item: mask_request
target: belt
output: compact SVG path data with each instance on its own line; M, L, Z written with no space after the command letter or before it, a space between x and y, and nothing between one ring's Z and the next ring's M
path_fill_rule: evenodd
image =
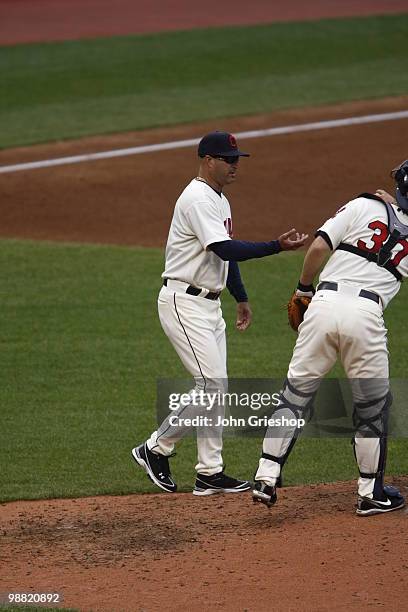
M363 289L361 289L358 294L359 297L361 297L372 300L378 304L380 304L380 297L376 293ZM317 290L327 290L338 291L338 283L324 281L318 285Z
M185 290L185 293L196 296L199 296L202 292L203 290L198 288L191 285L188 285ZM217 300L222 292L208 292L206 295L200 296L205 298L206 299L213 300ZM163 286L167 286L168 279L166 277L163 282Z

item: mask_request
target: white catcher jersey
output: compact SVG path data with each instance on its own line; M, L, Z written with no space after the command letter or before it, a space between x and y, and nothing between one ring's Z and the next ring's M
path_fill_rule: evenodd
M232 226L230 206L228 200L223 194L219 195L206 183L194 178L186 187L176 202L175 208L169 232L165 254L165 269L161 277L182 281L199 288L203 288L216 292L222 291L225 287L228 273L228 264L207 248L212 243L229 240L232 234Z
M377 253L388 237L388 226L387 211L385 205L378 201L364 197L358 197L339 209L333 217L325 222L320 229L328 235L332 243L333 253L320 275L319 282L329 281L354 285L375 292L380 296L384 308L399 291L400 283L389 271L355 254L341 250L335 251L341 241L372 253ZM393 249L391 262L404 278L408 276L408 240L401 240ZM399 219L403 224L408 224L408 216L394 208Z

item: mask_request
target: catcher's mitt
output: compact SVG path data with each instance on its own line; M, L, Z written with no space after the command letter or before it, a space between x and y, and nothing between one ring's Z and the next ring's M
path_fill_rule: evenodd
M295 291L287 304L288 318L289 323L293 330L297 332L299 326L302 322L304 318L305 313L311 301L311 297L301 296L297 296Z

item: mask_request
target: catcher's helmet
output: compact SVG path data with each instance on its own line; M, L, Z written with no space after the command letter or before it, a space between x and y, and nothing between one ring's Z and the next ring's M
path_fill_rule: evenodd
M396 192L396 197L398 206L406 213L408 214L408 160L406 160L397 167L391 171L391 175L397 183Z

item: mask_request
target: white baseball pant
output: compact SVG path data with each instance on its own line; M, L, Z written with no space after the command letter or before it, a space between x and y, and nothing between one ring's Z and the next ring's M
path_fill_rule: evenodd
M340 284L338 291L318 290L306 312L304 320L299 329L299 333L287 374L287 378L292 388L304 394L303 398L286 389L283 396L296 408L304 409L313 394L317 391L320 381L330 370L339 356L347 376L350 380L354 404L365 403L386 397L389 389L389 378L387 339L387 331L384 325L381 307L376 302L358 295L360 288ZM357 432L355 438L355 450L357 462L361 472L372 473L376 472L380 455L380 442L378 437L363 437ZM263 452L271 456L283 458L295 436L295 428L268 428L263 443ZM255 479L274 485L281 472L281 464L261 457ZM375 479L360 477L358 483L358 493L363 496L372 495ZM287 407L283 407L274 413L274 418L285 417L293 420L293 412Z
M195 392L204 391L208 393L224 393L227 388L226 345L225 322L223 318L219 299L212 300L199 296L194 296L185 293L186 283L169 280L167 286L163 286L158 297L158 309L161 325L185 367L195 380ZM194 428L183 425L183 420L199 415L208 415L212 420L213 426L196 427L197 439L198 462L195 467L198 473L210 475L220 472L223 468L222 449L222 426L216 426L219 417L224 417L224 405L216 402L210 412L205 402L200 406L190 404L182 406L168 416L148 440L148 449L168 456L172 454L175 444ZM178 416L181 420L175 425L170 423L170 417Z

